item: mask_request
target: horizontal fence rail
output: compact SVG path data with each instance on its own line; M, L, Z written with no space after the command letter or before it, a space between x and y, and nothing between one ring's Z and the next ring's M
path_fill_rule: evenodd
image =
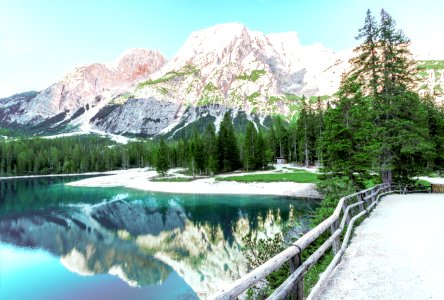
M437 186L433 184L429 186L421 185L393 185L393 188L398 191L402 194L417 193L430 193L434 192L435 194L434 187L435 186Z
M346 196L340 199L332 215L305 234L290 246L261 265L222 290L214 299L217 300L224 300L235 299L240 295L270 274L281 267L288 261L290 265L290 276L266 299L286 299L290 294L292 299L300 300L304 297L303 290L303 277L306 271L312 266L331 248L333 249L334 257L327 269L322 275L309 296L311 300L319 290L323 283L343 254L350 238L353 225L358 219L368 213L374 207L381 196L393 192L394 188L388 184L381 184L371 188ZM327 231L330 231L330 236L320 247L304 261L301 260L301 254L309 245ZM346 228L346 232L341 243L341 235Z
M444 184L432 184L431 187L433 193L444 193Z

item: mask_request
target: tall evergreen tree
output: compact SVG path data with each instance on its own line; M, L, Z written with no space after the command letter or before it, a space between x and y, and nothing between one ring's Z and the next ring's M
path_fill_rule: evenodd
M358 38L364 41L356 50L357 56L351 60L352 69L343 79L338 97L337 107L343 110L348 106L346 110L345 121L335 120L348 126L348 116L358 116L362 124L349 133L349 141L344 141L351 148L348 159L350 163L344 163L344 167L348 173L353 166L358 170L365 167L370 171L379 170L383 182L391 182L393 177L400 182L418 172L420 165L430 159L430 153L431 145L429 141L427 124L423 106L418 95L409 90L415 79L415 73L412 68L414 64L408 49L409 41L401 30L397 30L393 19L386 11L381 10L381 23L377 25L369 10L366 17L364 27L360 29ZM339 159L332 151L335 147L330 147L326 153L330 161L325 162L325 166L337 165L337 161L332 161L333 157ZM367 111L352 110L356 107L364 102ZM360 153L352 150L359 145L363 148ZM414 119L417 124L414 129L411 125ZM416 161L415 165L406 162L412 160ZM372 131L368 130L368 124L372 125ZM408 141L416 141L414 146ZM328 132L325 137L332 136Z
M288 149L289 157L289 161L293 161L297 162L297 157L298 149L297 151L298 141L298 129L297 119L293 118L290 125L289 129L288 140L288 145L289 151Z
M256 169L260 169L264 168L267 164L266 153L266 148L267 148L266 144L265 139L262 132L260 130L257 135L256 152Z
M379 34L379 51L381 55L380 63L381 73L381 92L373 99L374 113L374 123L377 134L376 139L379 144L379 152L377 156L378 165L383 182L391 182L393 177L403 182L411 172L403 167L401 158L419 152L426 154L430 145L426 141L428 133L427 124L423 122L417 123L415 128L404 127L412 121L414 116L422 119L421 114L423 110L417 94L413 95L408 88L415 82L414 62L408 48L410 41L401 30L396 30L396 22L386 11L382 9ZM413 148L406 146L405 136L416 139L417 146Z
M256 169L259 165L257 155L257 132L255 127L253 123L249 122L247 126L246 132L245 135L243 151L243 158L244 168L248 171Z
M167 145L166 144L163 139L161 139L159 145L159 147L157 153L156 166L156 170L161 176L165 176L167 173L169 168L168 149Z
M379 35L379 46L381 54L380 64L382 69L382 93L385 97L402 93L413 86L412 85L415 81L415 63L409 50L410 40L407 38L402 30L397 30L395 20L382 8Z
M272 124L269 129L268 136L268 152L269 160L270 162L274 160L277 155L278 157L278 146L275 129L273 125L274 124Z
M204 145L202 140L196 128L194 128L193 131L191 146L190 152L192 157L191 158L191 163L193 176L196 176L195 175L197 171L200 175L205 168L205 158Z
M229 112L226 112L222 121L218 134L218 139L217 146L218 152L219 172L225 172L235 170L240 167L240 163L239 154L236 137L235 135L231 117Z
M207 127L205 131L205 157L207 158L206 165L208 170L207 173L211 173L213 174L217 173L218 169L218 164L217 141L216 130L213 123L210 123Z
M287 142L288 137L288 133L283 121L282 117L278 115L274 119L273 125L276 136L277 147L277 151L276 156L283 157L285 157Z
M315 112L316 118L315 122L316 136L316 146L315 144L316 152L316 158L321 166L322 164L322 145L321 141L323 129L324 118L324 114L322 106L321 98L318 95L317 100L316 114Z
M369 113L371 107L371 103L369 97L363 97L359 91L360 87L353 78L344 79L338 93L339 99L335 106L328 109L324 116L323 130L321 140L321 146L323 153L323 167L326 172L338 173L341 175L349 177L354 183L360 185L368 172L372 167L372 156L375 143L371 140L373 127ZM349 97L345 95L354 95Z
M309 106L304 96L301 101L302 101L302 108L298 118L297 125L299 129L298 131L299 137L298 136L299 146L299 160L303 162L303 163L307 168L310 164L310 143L309 139L310 135L310 117Z
M368 82L368 85L363 85L363 94L369 94L375 97L378 93L380 74L379 66L380 60L380 52L378 48L380 30L378 24L368 8L363 28L359 28L359 33L356 39L359 40L363 40L361 44L353 50L358 55L350 60L353 67L352 73L354 77L359 78L359 82Z

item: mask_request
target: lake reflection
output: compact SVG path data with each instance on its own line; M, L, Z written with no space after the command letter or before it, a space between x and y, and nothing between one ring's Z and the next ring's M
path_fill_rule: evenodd
M104 297L108 299L137 299L141 298L164 299L183 299L206 298L248 271L246 260L242 253L242 237L252 230L260 237L271 236L281 231L282 226L287 223L298 224L300 231L305 231L308 223L307 212L313 208L314 202L266 196L200 195L178 195L143 192L120 188L83 188L66 186L62 183L67 179L0 180L0 241L0 299L23 299L18 282L35 281L49 275L66 279L49 282L50 291L61 289L60 293L48 294L46 289L36 284L32 298L53 299L96 299ZM27 267L19 264L9 263L4 266L3 261L12 257L35 262ZM64 286L78 288L67 290L60 287ZM39 265L38 260L47 262Z

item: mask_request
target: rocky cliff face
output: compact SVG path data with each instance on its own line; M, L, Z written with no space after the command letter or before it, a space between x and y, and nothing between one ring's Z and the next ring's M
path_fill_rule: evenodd
M0 100L0 123L5 124L12 124L30 127L43 123L42 131L62 122L66 125L86 111L98 107L102 107L113 97L130 88L165 64L165 59L159 52L145 49L133 49L126 52L114 62L107 64L93 64L76 68L68 73L57 83L38 93L22 94Z
M192 33L182 48L166 65L157 72L152 74L148 80L139 85L135 92L135 96L142 97L153 95L160 99L193 106L209 104L219 104L261 114L280 113L287 114L291 111L294 100L289 94L294 96L329 95L337 90L340 76L345 69L347 60L318 44L306 47L301 46L296 33L287 33L266 35L262 33L248 30L243 24L231 23L216 26Z
M444 61L429 60L427 61L421 60L423 61L418 61L419 72L418 73L418 77L420 84L419 90L420 94L424 95L428 94L434 97L438 103L444 103Z
M230 23L215 26L192 33L178 53L159 70L151 74L148 79L140 83L132 90L112 100L102 111L103 118L98 122L92 119L93 126L105 131L116 133L130 133L152 135L158 133L173 136L183 135L188 125L193 124L200 128L210 122L215 123L216 129L224 112L231 110L233 119L238 119L238 123L244 123L247 119L259 125L264 125L265 116L276 113L289 115L299 108L300 96L330 95L336 91L342 73L348 66L346 57L335 53L319 44L305 47L300 45L297 33L265 34L247 29L244 25L237 23ZM133 116L131 124L121 125L129 116Z

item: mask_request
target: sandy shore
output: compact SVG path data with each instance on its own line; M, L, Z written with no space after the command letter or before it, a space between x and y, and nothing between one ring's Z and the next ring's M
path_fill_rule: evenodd
M132 169L130 170L120 171L115 174L90 178L68 183L71 186L94 187L110 187L119 186L157 192L196 194L241 194L264 195L273 195L302 197L319 198L320 194L315 189L315 184L307 183L282 182L270 183L257 183L221 182L216 182L214 178L205 178L187 182L156 182L149 180L158 175L157 172L144 169Z
M444 178L440 177L428 177L422 176L424 177L417 177L420 179L425 180L433 184L444 184Z

